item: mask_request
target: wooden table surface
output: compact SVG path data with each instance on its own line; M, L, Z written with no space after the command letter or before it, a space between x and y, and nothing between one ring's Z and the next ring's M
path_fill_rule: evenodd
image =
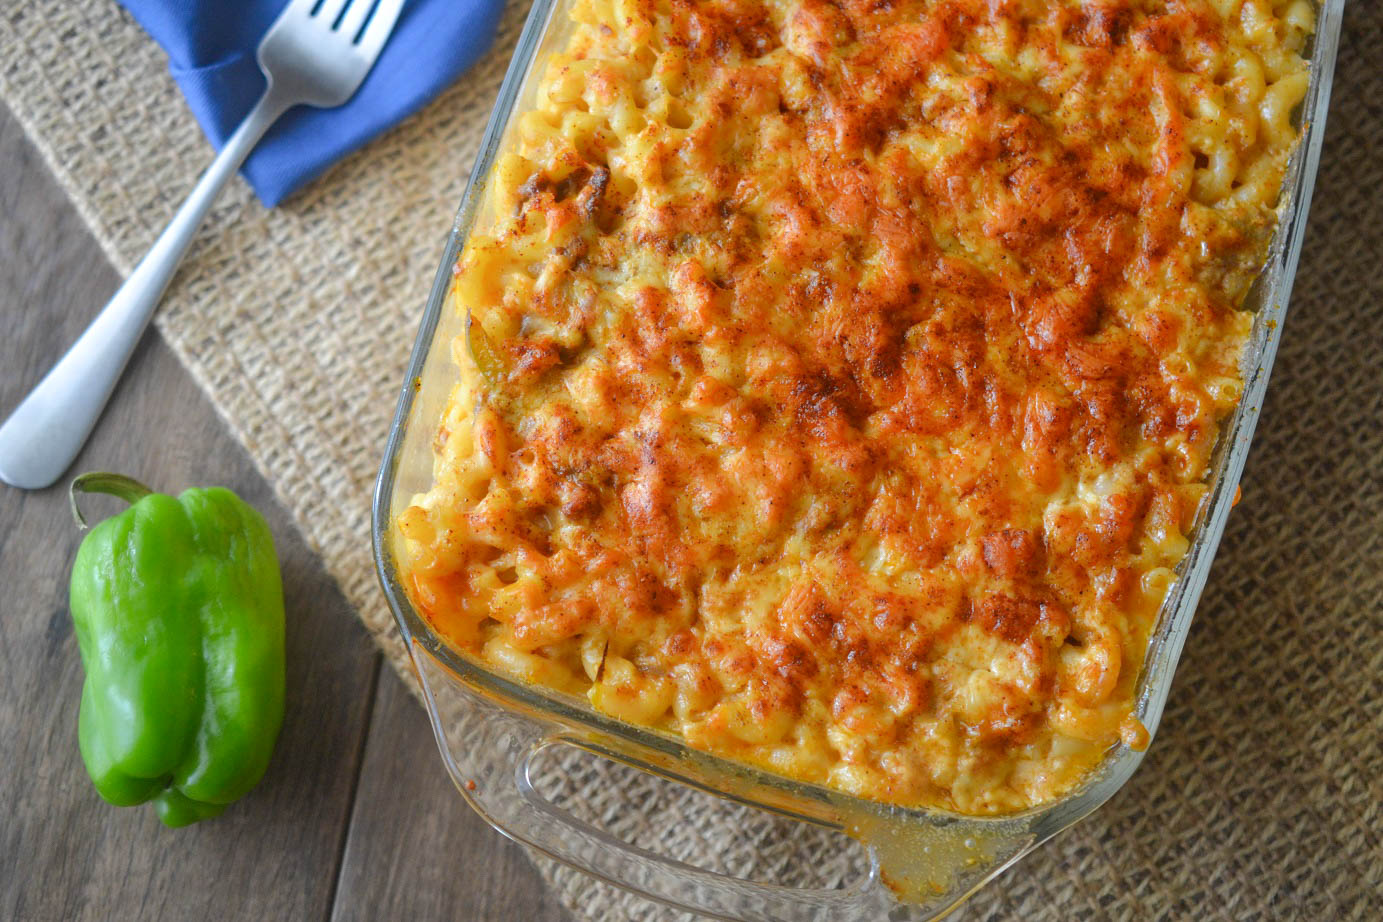
M193 484L227 484L265 512L278 540L288 607L288 710L276 755L261 786L219 819L184 830L164 830L149 808L109 808L93 792L76 748L76 722L82 673L66 601L69 566L79 541L61 487L31 494L0 485L0 920L462 920L466 922L571 922L519 849L486 827L451 789L420 709L375 651L362 626L237 442L155 332L145 337L104 419L73 470L118 469L170 490ZM1215 891L1221 879L1243 883L1264 856L1207 884L1225 903L1207 908L1223 919L1268 893L1283 918L1376 919L1379 857L1375 768L1329 747L1333 739L1378 739L1378 661L1360 663L1338 640L1372 637L1351 613L1383 614L1383 596L1373 575L1383 569L1383 544L1368 529L1379 513L1377 432L1383 429L1383 402L1356 383L1377 380L1376 353L1339 347L1346 335L1378 336L1380 233L1376 140L1377 96L1358 89L1372 84L1379 32L1366 4L1354 3L1341 64L1301 285L1335 293L1289 335L1266 411L1313 423L1261 433L1244 491L1255 499L1236 512L1197 629L1205 644L1189 646L1170 705L1185 725L1160 737L1152 762L1210 765L1200 783L1225 784L1226 801L1240 797L1232 779L1273 779L1275 813L1242 825L1230 810L1174 846L1196 856L1256 853L1259 835L1292 860L1291 877L1254 879L1253 893ZM0 107L0 414L14 406L111 294L119 281L9 114ZM1258 621L1275 630L1269 650L1297 650L1303 670L1279 674L1269 656L1250 669L1224 670L1224 655L1256 656ZM1186 881L1149 867L1128 883L1172 906ZM1255 604L1281 599L1239 632L1233 615L1251 588ZM1336 899L1356 912L1308 912L1301 901ZM1238 698L1249 694L1262 715L1250 720ZM1159 861L1185 873L1186 861L1158 851ZM1326 272L1349 278L1347 284L1320 284ZM1319 219L1327 202L1335 222L1323 230ZM1335 405L1344 392L1357 395L1358 406ZM1235 570L1255 580L1223 582ZM93 497L91 512L114 510Z
M333 920L380 919L554 922L568 918L519 849L486 826L451 789L420 707L382 660L345 601L247 456L156 332L146 334L94 437L72 470L115 469L171 489L196 484L226 484L265 512L278 542L287 603L288 708L276 753L261 786L221 818L183 830L165 830L149 807L118 809L101 802L88 781L76 745L76 726L82 671L67 605L69 566L80 539L61 487L30 493L0 485L0 827L0 920ZM0 413L14 406L114 291L119 280L9 113L0 108ZM118 508L95 501L97 515Z

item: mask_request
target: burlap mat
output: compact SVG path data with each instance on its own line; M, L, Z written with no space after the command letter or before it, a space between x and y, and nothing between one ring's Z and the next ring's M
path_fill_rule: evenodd
M1380 396L1383 313L1383 2L1356 2L1348 12L1324 157L1290 321L1248 474L1179 672L1161 734L1139 775L1098 814L1029 858L962 910L963 919L1378 919L1383 898L1383 409ZM495 51L442 99L271 213L238 180L221 200L156 319L161 332L256 460L394 665L412 682L373 574L369 548L369 495L408 351L441 248L526 6L508 10ZM7 0L0 15L0 94L32 137L116 268L126 272L152 242L210 157L209 149L167 75L162 53L111 0ZM697 807L683 795L592 768L568 778L567 793L629 834L694 859L765 879L814 867L829 879L845 865L822 861L822 840L716 807ZM666 919L673 915L567 870L539 865L575 916L583 920Z

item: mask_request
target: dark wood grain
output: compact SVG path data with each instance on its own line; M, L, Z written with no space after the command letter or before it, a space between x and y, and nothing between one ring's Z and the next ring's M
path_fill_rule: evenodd
M275 757L260 788L218 820L177 832L164 829L149 808L115 809L101 802L87 780L76 746L76 718L82 674L67 607L69 564L79 540L60 487L32 493L0 487L0 747L0 919L323 919L327 914L369 712L377 654L341 596L248 459L156 334L146 335L98 430L73 470L112 469L130 473L167 492L206 482L228 485L265 512L278 542L286 589L289 708ZM118 281L10 118L0 116L0 211L4 216L0 236L0 409L9 410L109 295ZM91 504L97 515L116 510L118 503Z
M444 771L424 713L392 672L385 668L382 673L342 869L332 922L366 922L382 919L554 922L568 918L518 846L493 831L465 804Z
M565 917L521 853L472 814L451 789L421 710L385 668L357 619L248 458L156 332L146 334L94 437L72 468L126 471L167 492L211 482L228 485L265 512L278 542L288 609L288 709L276 755L261 786L219 819L184 830L166 831L148 808L113 809L98 798L86 777L76 746L76 718L82 674L66 602L69 565L80 539L60 487L29 494L0 484L0 919L412 919L557 921ZM83 328L119 281L10 115L0 106L0 416L9 411ZM114 512L119 504L95 496L86 508L96 516Z

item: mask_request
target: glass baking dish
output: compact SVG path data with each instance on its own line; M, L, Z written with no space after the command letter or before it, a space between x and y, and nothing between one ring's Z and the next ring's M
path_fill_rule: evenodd
M566 40L565 0L535 0L496 102L422 318L379 475L373 505L373 540L379 578L417 672L443 761L463 796L497 831L589 874L669 905L716 918L754 922L889 920L917 922L942 916L1035 847L1080 820L1110 798L1136 770L1144 753L1118 744L1079 789L1056 801L1010 817L980 818L879 804L782 777L691 749L674 737L638 728L594 711L584 700L514 682L459 653L433 631L411 603L397 575L393 521L414 496L431 486L434 430L455 378L450 344L462 330L463 319L447 307L453 267L473 225L484 220L486 183L517 115L530 104L540 63ZM704 870L623 841L576 817L542 795L533 775L542 754L559 745L568 745L785 817L845 831L869 848L868 872L844 889L803 889L746 880ZM1156 732L1176 665L1234 498L1276 353L1303 237L1320 152L1344 0L1324 0L1311 53L1311 86L1299 113L1305 133L1286 174L1280 225L1248 304L1257 314L1244 362L1246 386L1238 408L1226 424L1212 464L1209 494L1200 511L1193 542L1159 616L1139 681L1136 714L1151 734Z

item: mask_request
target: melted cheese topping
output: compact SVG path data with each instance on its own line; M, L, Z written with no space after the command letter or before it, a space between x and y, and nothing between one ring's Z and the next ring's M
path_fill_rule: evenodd
M986 815L1022 809L1068 792L1119 738L1138 739L1131 697L1156 614L1187 547L1218 425L1242 393L1239 365L1252 317L1238 308L1263 258L1308 76L1300 53L1313 22L1307 3L1258 0L1062 3L1026 0L573 0L566 47L549 60L532 109L521 116L485 194L491 218L473 234L455 271L454 309L469 313L468 333L454 348L460 376L436 435L436 485L400 516L406 582L420 611L460 648L513 677L588 697L595 708L637 724L681 734L693 746L868 798Z

